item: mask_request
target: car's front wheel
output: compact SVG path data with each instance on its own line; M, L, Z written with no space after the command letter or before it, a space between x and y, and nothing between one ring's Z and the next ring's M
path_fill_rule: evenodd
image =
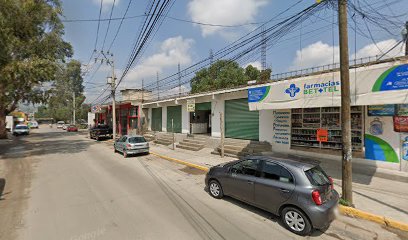
M223 196L223 191L221 186L219 182L215 180L211 180L209 183L209 194L213 197L219 199L221 199Z
M282 221L285 227L292 232L296 234L304 236L310 234L312 230L312 226L309 220L305 214L303 212L296 208L291 207L288 207L284 208L281 215Z

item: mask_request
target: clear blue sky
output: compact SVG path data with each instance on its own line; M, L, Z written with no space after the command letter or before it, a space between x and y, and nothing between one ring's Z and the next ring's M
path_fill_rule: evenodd
M210 49L217 50L250 31L259 25L250 25L233 28L224 28L205 26L182 22L167 18L145 51L141 60L128 75L120 88L131 87L140 87L142 78L147 82L155 81L157 71L161 78L176 72L178 61L184 68L208 56ZM274 74L296 69L332 63L333 55L337 60L338 54L337 26L331 24L332 19L337 17L331 10L327 10L303 24L298 28L283 38L281 42L267 51L267 66L272 67ZM258 0L195 0L191 1L176 1L169 13L171 17L213 24L234 25L266 21L286 9L298 1ZM392 34L369 24L376 46L370 37L356 36L352 28L349 33L350 43L350 56L357 52L358 57L374 55L386 50L401 38L400 33L401 29L395 28L390 30ZM86 65L94 48L98 22L65 22L66 31L65 38L74 46L74 57ZM133 42L139 30L142 18L125 19L117 38L111 50L115 57L118 76L127 63ZM64 13L64 19L98 19L99 9L100 0L62 0ZM105 65L95 73L96 65L84 79L91 84L86 84L86 90L87 102L92 102L105 86L103 86L110 69ZM378 11L393 15L404 14L399 18L394 20L401 23L401 28L404 21L408 19L408 13L407 0L403 0ZM133 16L142 15L147 5L148 0L133 0L127 16ZM113 17L122 17L130 0L116 0ZM282 16L289 16L313 4L315 0L304 0ZM120 21L112 21L106 40L104 51L108 48L118 27ZM101 22L100 26L97 49L101 50L108 22ZM101 18L109 18L111 8L113 0L105 0ZM376 1L367 0L374 7L387 2L391 5L392 0ZM261 57L258 53L257 55L247 61L258 65ZM400 54L402 49L398 48L390 54L395 55Z

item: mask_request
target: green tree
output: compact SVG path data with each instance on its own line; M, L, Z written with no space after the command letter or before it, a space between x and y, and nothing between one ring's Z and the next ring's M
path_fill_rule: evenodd
M251 66L253 65L248 65L245 69L245 74L248 78L250 80L256 80L258 79L260 75L260 71L255 67Z
M249 78L245 74L244 69L240 67L238 63L228 60L219 60L207 68L205 68L197 72L191 82L192 93L196 93L200 92L211 91L218 89L226 88L244 85L246 84Z
M262 71L261 71L259 75L259 78L257 80L258 83L265 83L269 81L271 77L272 70L270 69L266 69Z
M59 0L0 0L0 114L0 138L6 138L5 119L6 115L15 110L19 102L41 103L48 97L47 92L43 90L42 86L46 82L54 80L60 64L63 63L65 58L72 56L72 49L71 45L63 40L64 28L60 20L62 12L61 4Z
M83 86L83 79L81 75L81 65L79 61L75 60L71 60L71 61L62 66L58 71L58 75L53 82L52 86L53 86L52 90L49 93L50 96L47 102L47 106L42 106L40 110L42 111L38 113L45 116L53 118L57 121L61 120L68 121L72 119L73 113L73 93L75 93L75 102L76 118L78 119L87 117L87 113L89 109L89 106L83 106L83 102L85 101L85 97L83 94L84 87ZM86 108L86 113L84 112Z

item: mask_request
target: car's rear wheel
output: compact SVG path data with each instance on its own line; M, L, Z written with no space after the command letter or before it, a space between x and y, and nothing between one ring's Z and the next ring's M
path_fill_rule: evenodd
M296 234L304 236L310 234L312 230L312 226L309 220L305 214L303 212L296 208L292 207L288 207L284 208L281 215L282 221L286 228L292 232Z
M219 199L221 199L223 196L223 191L221 186L219 182L215 180L211 180L209 183L209 194L213 197Z

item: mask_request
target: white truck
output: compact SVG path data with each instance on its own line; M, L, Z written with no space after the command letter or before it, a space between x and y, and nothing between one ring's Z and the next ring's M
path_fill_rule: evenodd
M11 132L13 131L14 127L14 120L13 116L6 116L6 129Z

